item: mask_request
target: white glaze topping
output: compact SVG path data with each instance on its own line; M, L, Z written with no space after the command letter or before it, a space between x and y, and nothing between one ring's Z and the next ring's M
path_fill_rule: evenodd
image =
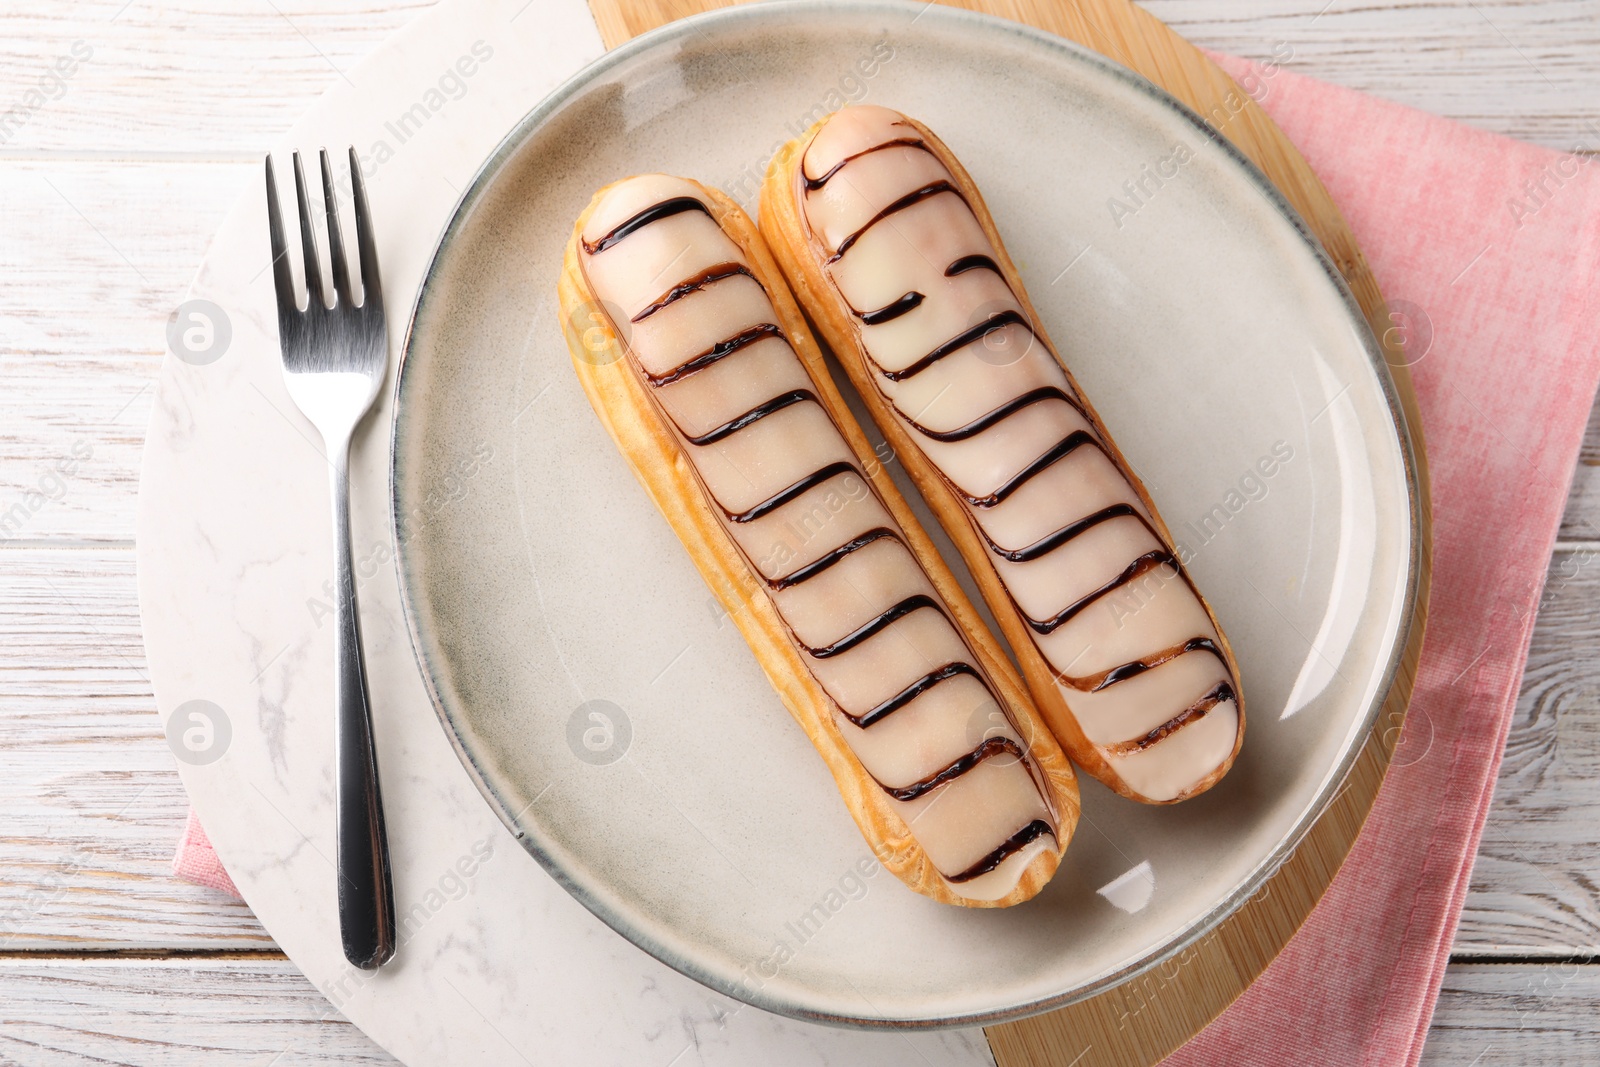
M1000 272L998 254L949 171L901 113L865 105L837 112L822 125L802 156L795 190L813 251L853 317L872 381L912 439L965 504L1012 603L993 607L1018 612L1083 732L1130 787L1150 800L1172 800L1192 790L1230 757L1239 727L1237 687L1209 615L1131 482L1084 411L1055 353L1033 331L1021 302Z
M834 722L865 770L884 788L930 859L956 894L980 901L1006 896L1039 850L1053 846L1055 816L1020 733L992 695L991 682L821 401L810 374L776 325L777 317L746 256L710 216L702 188L681 179L651 174L616 184L603 195L581 233L583 270L593 293L625 343L626 357L665 417L729 536L767 584L767 593L821 686L835 703Z

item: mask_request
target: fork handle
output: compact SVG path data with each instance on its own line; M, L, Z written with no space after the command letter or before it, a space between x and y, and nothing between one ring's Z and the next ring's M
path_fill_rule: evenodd
M343 951L350 964L367 969L379 967L393 956L395 948L395 920L389 860L372 729L351 552L348 465L349 442L331 450L336 562L335 591L337 632L336 663L336 795L338 903Z

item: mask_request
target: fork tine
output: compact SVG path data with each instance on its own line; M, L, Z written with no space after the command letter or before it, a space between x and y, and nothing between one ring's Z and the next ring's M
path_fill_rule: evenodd
M362 308L374 307L382 309L382 298L375 239L362 172L356 151L352 145L349 150L349 162L352 180L354 209L363 291Z
M299 310L299 300L293 279L283 227L271 154L265 158L265 167L269 231L274 279L278 306L281 314Z
M325 309L327 305L322 282L320 260L317 249L310 207L300 154L296 152L292 154L298 203L306 282L309 299ZM308 301L308 310L312 309Z
M320 162L330 250L332 280L337 302L352 306L354 302L351 292L350 277L343 244L339 216L338 205L328 153L325 148L320 150Z

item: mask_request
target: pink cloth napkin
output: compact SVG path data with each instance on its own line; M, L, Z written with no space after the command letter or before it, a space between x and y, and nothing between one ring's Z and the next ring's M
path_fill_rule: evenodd
M191 809L188 813L185 827L173 863L173 875L192 883L220 890L235 897L242 897L231 878L219 860L202 827L195 812Z
M1177 1067L1417 1064L1426 1037L1495 781L1552 547L1600 371L1600 354L1588 331L1600 326L1600 303L1593 291L1600 250L1600 164L1509 140L1273 67L1217 55L1302 151L1343 210L1398 318L1420 399L1432 480L1434 577L1426 645L1400 752L1354 851L1307 923L1265 973L1232 1007L1168 1061ZM178 877L236 893L192 813L173 868Z
M1600 253L1600 164L1508 140L1358 93L1228 57L1216 59L1254 94L1307 159L1347 218L1407 336L1432 481L1434 567L1430 615L1420 669L1400 751L1357 844L1323 900L1284 951L1232 1007L1168 1061L1173 1067L1416 1064L1420 1058L1495 782L1550 556L1600 372L1600 300L1594 290Z

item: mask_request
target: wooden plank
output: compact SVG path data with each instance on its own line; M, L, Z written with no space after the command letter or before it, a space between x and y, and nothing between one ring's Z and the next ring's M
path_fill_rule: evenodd
M11 0L0 40L0 111L19 103L78 42L92 53L59 88L46 80L47 99L7 136L0 133L0 154L70 153L126 158L129 154L234 158L253 155L291 124L317 95L346 76L357 60L430 3L425 0L376 5L360 0L300 0L243 6L227 0L193 0L181 9L122 0L87 0L69 5L43 0ZM1335 0L1265 0L1242 7L1236 0L1150 0L1144 6L1199 45L1249 56L1268 57L1279 41L1293 49L1292 68L1512 136L1567 149L1598 118L1589 104L1600 95L1600 66L1593 62L1600 36L1590 0L1409 1L1374 5ZM537 6L518 17L537 17Z
M1564 963L1539 965L1454 964L1448 969L1421 1062L1424 1067L1590 1067L1600 1060L1600 965Z
M1600 824L1600 646L1600 548L1558 552L1551 563L1522 690L1456 940L1456 950L1478 956L1567 958L1578 955L1600 955L1600 886L1594 877L1600 858L1594 827Z
M154 395L153 382L166 349L166 321L179 305L213 231L257 170L253 164L117 163L70 160L0 161L0 379L0 541L51 539L132 540L140 448Z
M0 1063L45 1067L84 1067L108 1064L155 1067L181 1063L223 1067L393 1065L398 1062L340 1016L318 990L287 960L138 961L134 960L32 960L0 959Z
M287 960L0 960L0 1061L39 1067L87 1067L92 1064L167 1065L182 1063L246 1067L397 1063L339 1015ZM1422 1062L1427 1067L1590 1067L1600 1056L1600 965L1455 965L1448 970Z
M295 121L319 94L347 77L356 62L433 2L414 0L375 4L361 0L277 0L264 4L240 4L230 0L192 0L178 8L129 0L83 0L69 5L46 0L8 0L0 40L0 112L21 105L20 119L0 128L0 149L7 154L35 155L56 152L114 158L159 155L213 159L253 157ZM63 60L71 73L57 80L49 73ZM35 106L28 94L37 90L44 99Z
M159 725L144 665L135 592L133 552L124 550L18 549L0 552L0 691L5 692L5 714L0 717L0 750L5 753L0 783L0 951L63 949L230 949L271 947L271 941L243 902L172 878L169 864L189 806Z
M1211 49L1265 59L1277 49L1289 55L1288 68L1502 134L1569 151L1580 139L1591 148L1600 143L1600 116L1593 104L1600 96L1600 30L1592 0L1453 0L1401 0L1375 4L1336 0L1143 0L1143 6L1194 42Z
M1600 543L1600 401L1592 410L1559 535L1565 540Z

